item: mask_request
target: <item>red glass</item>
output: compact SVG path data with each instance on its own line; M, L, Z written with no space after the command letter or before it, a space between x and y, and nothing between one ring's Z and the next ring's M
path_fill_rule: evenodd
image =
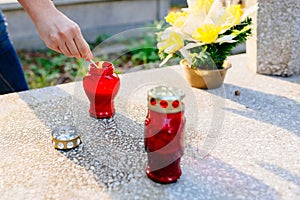
M163 108L167 108L168 106L168 102L165 100L161 100L160 102L160 106Z
M90 65L88 73L83 80L83 86L86 94L90 102L90 108L89 110L90 116L97 118L109 118L113 116L115 112L114 103L114 99L119 90L120 86L120 81L118 76L114 72L114 67L112 63L108 62L104 62L102 65L102 68L98 68L92 64ZM98 62L95 63L98 65Z
M146 169L146 173L150 179L156 182L163 183L171 183L177 181L180 177L182 173L181 171L180 164L181 157L183 156L184 150L184 131L185 121L184 112L172 113L160 113L149 109L145 122L145 149L147 153L148 157L148 165Z
M175 100L172 104L173 109L174 108L178 108L180 104L181 103L177 100Z
M151 97L150 104L154 106L155 104L156 106L156 101L153 97L152 99Z

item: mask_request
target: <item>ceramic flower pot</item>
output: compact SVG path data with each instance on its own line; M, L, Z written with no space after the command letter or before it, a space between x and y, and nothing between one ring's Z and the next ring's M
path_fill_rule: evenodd
M231 63L228 61L224 61L223 67L225 68L221 69L214 69L210 70L195 68L197 69L192 68L188 65L187 61L183 59L183 60L180 61L180 65L184 67L186 79L192 87L203 89L212 89L219 88L223 84L227 70L231 67Z

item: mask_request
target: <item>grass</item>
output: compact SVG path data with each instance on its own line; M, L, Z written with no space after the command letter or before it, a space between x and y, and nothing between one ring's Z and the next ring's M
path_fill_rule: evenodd
M51 50L42 50L34 51L22 50L17 52L18 54L24 69L26 79L30 88L32 89L55 85L74 81L76 77L83 77L86 73L86 69L84 66L84 61L81 59L69 58L61 54L55 52Z

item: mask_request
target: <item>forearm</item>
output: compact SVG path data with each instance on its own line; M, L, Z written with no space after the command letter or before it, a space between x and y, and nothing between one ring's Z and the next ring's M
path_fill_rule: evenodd
M31 18L32 19L34 23L36 23L41 20L39 19L44 17L42 16L44 15L48 15L55 11L57 11L52 1L50 0L18 0L21 5Z

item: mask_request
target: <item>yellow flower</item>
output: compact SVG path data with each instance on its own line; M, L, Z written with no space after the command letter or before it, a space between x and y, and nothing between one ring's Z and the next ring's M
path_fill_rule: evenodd
M222 29L221 33L223 33L230 28L240 23L241 22L241 18L243 14L243 10L241 7L241 5L231 5L227 7L226 8L223 13L219 16L213 19L214 23L218 26L223 28Z
M183 26L186 20L186 18L188 15L188 13L186 12L183 12L179 13L179 16L174 25L175 27L179 28Z
M186 12L170 12L165 18L166 22L167 22L173 26L180 28L184 23L185 21L185 17L186 17L188 13Z
M222 27L217 26L213 24L205 24L198 28L197 28L195 32L192 36L194 39L208 44L213 43L217 40L218 36L218 35L222 29Z
M227 12L230 13L230 14L232 18L231 23L232 21L232 26L239 24L241 22L241 18L243 14L243 11L240 4L236 5L231 5L228 7L227 8Z
M178 14L174 12L170 12L165 18L166 22L167 22L172 25L174 24L178 17Z
M209 10L210 9L213 2L213 0L188 0L188 2L189 8L190 8L196 11L203 10L203 8L206 12L207 14Z
M157 45L159 49L159 51L163 51L168 54L171 54L182 48L184 45L183 39L181 35L173 31L167 30L165 30L163 34L161 36L161 40Z

